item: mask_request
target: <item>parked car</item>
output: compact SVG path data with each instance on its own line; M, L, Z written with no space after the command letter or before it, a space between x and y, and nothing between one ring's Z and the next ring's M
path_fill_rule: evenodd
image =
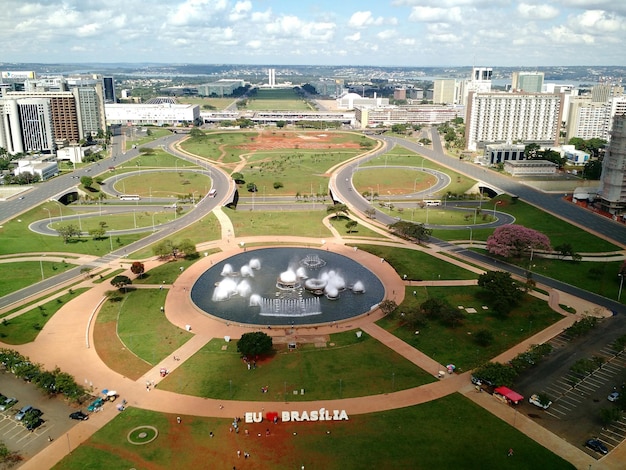
M15 417L17 419L15 420L21 421L23 420L27 412L34 408L30 405L27 405L25 406L19 410Z
M533 404L534 405L545 410L549 408L552 403L548 398L544 396L542 397L538 394L533 394L529 399L529 403Z
M612 393L608 395L607 399L611 402L615 402L619 399L620 393L618 392L612 392Z
M585 445L589 448L597 452L604 454L608 454L608 450L607 448L600 440L596 439L590 439L586 441Z
M25 422L30 422L40 417L44 413L40 410L35 408L32 408L26 412L23 418L24 423Z
M43 424L44 422L45 421L38 417L28 421L25 425L26 429L30 431L32 431Z
M14 404L18 402L19 401L15 398L2 396L1 398L0 396L0 411L5 411L11 408Z
M102 407L104 403L104 399L100 398L97 398L89 405L87 409L89 412L93 412L98 410Z
M90 417L86 414L80 411L75 411L69 415L69 418L75 420L88 420L89 418Z

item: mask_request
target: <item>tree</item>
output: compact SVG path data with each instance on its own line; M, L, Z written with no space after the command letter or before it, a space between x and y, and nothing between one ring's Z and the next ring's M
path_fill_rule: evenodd
M599 180L601 176L602 170L602 161L597 159L593 159L586 162L583 169L582 176L584 179L595 180Z
M404 238L413 239L419 241L417 243L425 241L429 239L432 233L432 229L427 229L424 224L419 224L402 220L390 225L389 224L389 228L396 234Z
M93 178L85 175L86 176L82 176L80 179L81 184L86 188L91 188L93 183Z
M63 238L65 244L67 244L69 240L75 237L79 237L81 233L80 229L76 225L70 224L68 225L59 227L57 230L58 234Z
M131 272L141 278L145 271L145 269L144 264L138 261L134 261L131 266Z
M277 190L284 187L282 186L284 186L282 182L278 181L277 181L273 183L273 188Z
M484 382L489 382L493 387L504 386L512 386L516 378L516 371L508 365L495 362L490 362L474 370L473 375Z
M347 222L345 226L347 230L347 233L352 233L353 229L358 225L358 222L353 220L351 220Z
M567 243L562 243L564 244L559 245L554 248L559 254L560 258L570 257L573 261L577 262L581 261L582 257L581 255L575 252L571 244Z
M334 218L336 218L341 214L347 215L348 211L348 209L347 205L343 204L333 204L328 206L327 207L327 213L330 214L334 214Z
M525 146L524 154L526 159L536 159L539 151L540 149L540 145L536 143L530 143Z
M244 333L237 343L237 349L243 356L254 357L260 355L269 354L272 350L273 346L272 337L263 332L253 332L249 333Z
M175 256L175 248L171 240L166 239L156 245L153 249L153 253L160 258L164 258L168 256Z
M513 224L497 227L493 234L488 237L486 247L490 253L508 258L511 257L520 257L526 253L530 254L532 250L551 250L550 242L548 237L540 232L520 225Z
M242 173L238 172L234 172L231 176L233 180L234 180L236 184L243 184L245 183L244 176Z
M117 288L117 289L126 291L126 286L132 284L132 282L130 278L124 275L116 275L111 281L111 285L112 285Z
M499 271L488 271L479 276L478 281L478 285L484 289L489 297L491 305L496 312L502 315L507 315L519 302L524 294L519 283L514 280L509 272Z
M178 250L177 251L182 253L185 257L189 259L197 257L197 253L196 246L190 239L184 239L174 247Z
M89 230L89 235L95 240L101 240L99 239L105 238L104 237L106 233L105 229L102 227L98 228L96 228Z
M370 207L369 208L365 210L365 213L368 218L373 219L375 218L376 211L374 208Z
M379 303L379 307L385 316L386 316L392 313L398 306L396 302L392 300L386 299Z
M484 329L480 329L482 330L477 331L473 337L475 342L482 347L486 347L491 345L495 339L493 334L490 330Z
M254 193L258 191L256 184L252 182L249 182L246 187L248 192L250 192Z

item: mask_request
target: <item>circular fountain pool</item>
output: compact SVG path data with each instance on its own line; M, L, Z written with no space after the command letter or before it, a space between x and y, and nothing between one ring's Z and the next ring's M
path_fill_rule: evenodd
M267 248L241 253L214 265L200 276L191 289L191 300L202 310L210 314L232 322L260 325L298 325L323 323L343 320L366 313L383 300L384 287L378 277L369 270L348 257L327 251L308 248Z

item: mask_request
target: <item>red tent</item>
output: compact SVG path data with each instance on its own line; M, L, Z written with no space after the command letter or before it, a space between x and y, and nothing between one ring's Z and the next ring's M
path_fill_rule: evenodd
M506 387L502 386L495 389L494 392L505 397L508 400L514 404L517 404L525 398L518 393Z

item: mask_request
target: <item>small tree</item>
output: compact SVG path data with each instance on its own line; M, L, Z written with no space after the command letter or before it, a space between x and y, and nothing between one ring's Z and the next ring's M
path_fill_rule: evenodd
M89 235L95 240L99 240L105 237L106 232L104 228L100 227L101 228L96 228L89 230Z
M91 188L93 183L93 178L85 175L86 176L82 176L80 179L81 184L86 188Z
M134 261L131 266L131 272L136 275L140 278L142 277L145 271L145 269L144 264L138 261Z
M69 240L75 237L80 237L81 232L78 226L71 224L59 227L57 230L58 234L63 238L65 244L67 244Z
M392 313L398 306L396 302L392 300L387 299L380 302L379 307L385 316L386 316Z
M376 210L373 208L371 207L365 210L365 212L366 216L371 219L375 218Z
M264 332L252 332L243 334L237 344L237 350L244 356L253 357L259 355L269 354L272 350L273 346L272 338Z
M348 211L348 209L347 205L343 204L332 204L328 206L327 207L327 213L329 214L333 214L334 218L337 218L339 215L344 214L342 215L347 215Z
M194 258L198 256L195 244L189 239L183 239L176 247L178 252L182 253L186 257L184 258L190 259Z
M503 226L496 228L493 234L488 237L486 247L490 253L508 258L511 257L520 257L526 254L530 255L532 250L551 250L550 241L548 237L542 233L532 229L519 225L512 224Z
M346 229L347 229L347 233L352 233L353 229L358 225L358 222L353 220L349 220L345 225Z
M120 290L124 290L125 293L126 291L126 286L132 284L132 282L130 278L126 276L122 275L119 275L114 277L111 281L111 285L115 287Z
M520 285L512 278L510 273L502 271L489 271L480 275L478 279L478 285L484 289L489 297L491 304L495 311L503 315L507 314L516 306L523 296L523 292Z

